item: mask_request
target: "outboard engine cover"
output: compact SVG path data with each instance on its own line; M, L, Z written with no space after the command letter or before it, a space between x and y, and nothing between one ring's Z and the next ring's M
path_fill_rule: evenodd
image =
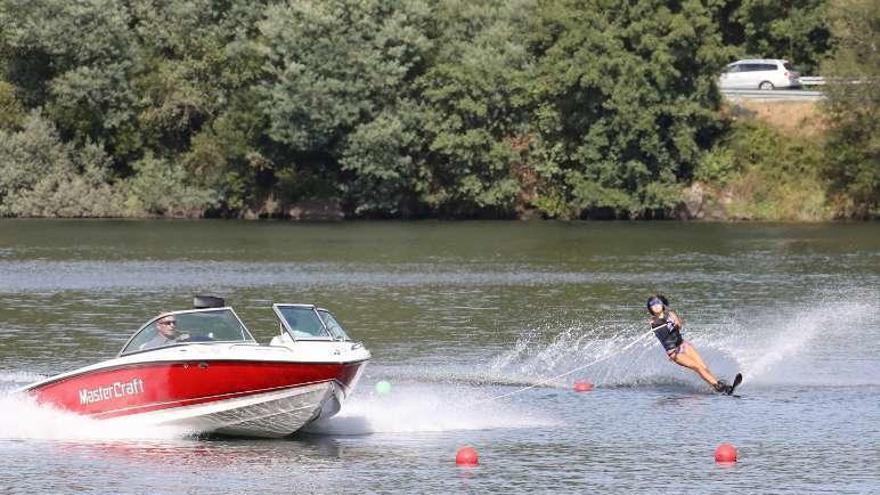
M220 308L226 306L224 298L208 295L195 295L193 298L193 309Z

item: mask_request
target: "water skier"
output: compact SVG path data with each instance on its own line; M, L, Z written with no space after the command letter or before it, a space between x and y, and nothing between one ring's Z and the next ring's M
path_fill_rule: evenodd
M647 309L651 317L649 321L651 328L665 350L669 359L679 365L694 371L716 391L720 393L731 394L738 383L730 385L714 376L708 368L693 345L682 339L680 331L683 325L681 318L669 308L668 300L662 295L657 294L647 299Z

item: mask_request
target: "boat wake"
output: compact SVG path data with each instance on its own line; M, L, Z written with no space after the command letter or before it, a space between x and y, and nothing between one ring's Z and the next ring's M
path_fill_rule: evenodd
M347 401L339 414L327 420L314 423L305 429L310 433L337 435L361 435L379 433L402 433L435 432L509 428L528 428L554 425L553 421L533 410L527 410L520 405L490 400L491 396L487 390L446 384L407 383L395 385L392 391L386 394L380 394L372 391L360 396L356 394ZM362 383L364 390L373 390Z
M99 442L111 440L166 440L188 437L188 432L179 428L147 426L140 427L136 422L107 420L100 421L36 403L31 397L10 390L0 391L0 440L56 440L86 442L92 441Z

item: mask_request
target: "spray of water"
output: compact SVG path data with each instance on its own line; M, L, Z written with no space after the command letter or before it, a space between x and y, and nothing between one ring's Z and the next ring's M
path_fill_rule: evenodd
M553 425L552 420L518 404L484 401L489 396L487 390L456 385L447 385L416 383L398 385L388 394L370 393L352 398L338 415L307 427L307 432L340 435L358 435L376 433L404 433L535 427Z
M9 372L0 372L0 391L8 390L15 387L17 385L22 385L42 380L47 377L40 374L24 371L11 371Z
M663 352L652 338L645 338L645 326L622 325L609 335L609 328L598 329L594 324L587 327L570 326L565 328L555 336L549 344L532 341L536 333L529 332L519 340L512 350L495 359L484 373L488 376L504 376L515 377L524 384L537 384L569 389L576 379L586 379L603 387L638 386L649 384L687 384L690 380L673 377L669 372L669 365Z
M174 428L141 425L134 419L101 421L59 410L49 406L37 403L28 395L7 391L0 393L0 439L26 439L92 441L123 440L157 440L181 438L187 435L186 431Z
M862 300L838 297L781 309L750 311L721 323L689 325L685 330L685 337L695 346L714 373L723 379L741 371L747 376L747 383L766 386L797 384L834 386L873 385L880 383L877 372L880 367L873 357L879 349L878 305ZM532 384L545 383L548 379L593 362L576 375L567 375L560 381L548 381L551 386L569 387L574 378L586 378L603 387L679 386L703 390L706 386L694 373L669 362L659 344L653 338L628 346L643 330L643 326L625 325L602 329L604 336L597 333L595 325L587 327L565 326L548 343L540 340L549 333L546 328L525 330L512 348L494 359L490 365L474 374L487 382Z
M876 295L843 298L838 295L820 297L808 303L770 309L748 308L721 321L693 322L686 326L684 336L698 350L716 376L729 379L739 371L746 376L746 386L807 385L840 386L880 384L880 366L874 358L880 350L880 312L875 304L865 301ZM710 393L708 388L693 372L671 363L655 339L650 338L635 342L645 331L644 323L590 322L586 325L567 322L561 325L548 323L525 329L510 349L488 360L488 364L472 366L457 364L442 366L400 368L397 373L407 378L431 382L492 386L532 386L570 388L575 379L587 379L602 387L675 387Z
M857 386L880 384L880 365L875 358L879 350L880 327L877 323L880 311L875 303L857 299L842 300L838 297L833 299L822 298L813 303L791 308L786 311L767 311L743 315L722 328L713 339L715 343L712 349L734 357L753 383L767 386L782 385Z
M390 394L378 394L373 387L362 386L361 391L349 400L340 414L308 428L313 433L343 435L358 435L376 433L432 432L500 428L532 427L551 424L548 419L531 413L511 403L472 405L485 400L489 394L488 390L457 385L427 384L422 383L396 384ZM59 440L80 442L173 440L189 436L190 432L179 428L163 427L141 423L136 416L111 420L96 420L37 403L28 395L14 391L13 383L40 376L25 373L5 374L0 387L0 439Z

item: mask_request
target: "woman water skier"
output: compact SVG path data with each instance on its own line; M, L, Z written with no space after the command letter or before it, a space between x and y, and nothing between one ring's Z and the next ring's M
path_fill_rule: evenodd
M710 371L695 348L682 338L680 331L683 324L679 316L668 308L669 302L663 295L657 294L648 299L647 308L651 318L649 322L656 336L665 350L669 359L679 365L695 371L704 380L720 393L731 394L736 385L730 386L722 380L717 379Z

